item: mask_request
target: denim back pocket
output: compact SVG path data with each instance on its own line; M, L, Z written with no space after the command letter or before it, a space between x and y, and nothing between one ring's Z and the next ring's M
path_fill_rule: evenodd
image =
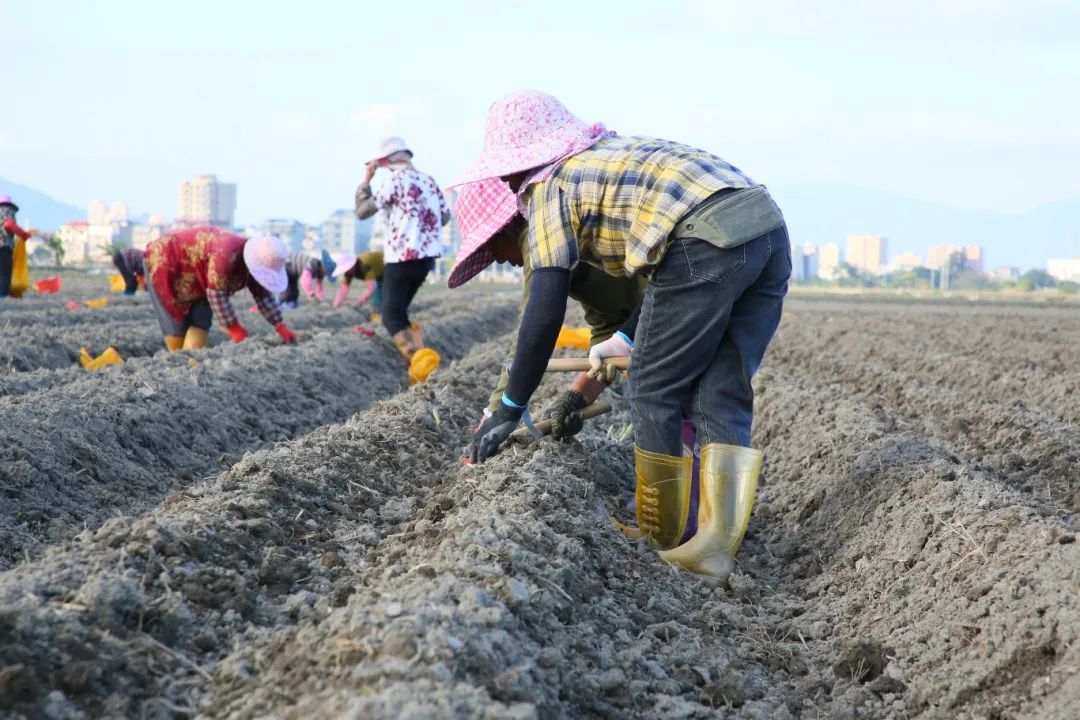
M700 240L681 240L676 241L685 254L690 275L695 278L716 283L725 282L728 278L746 265L747 259L747 247L745 243L733 248L721 248Z
M650 278L650 282L660 287L667 287L684 283L692 278L721 284L747 263L746 246L727 249L721 249L697 239L676 239L670 244L662 261L656 268Z

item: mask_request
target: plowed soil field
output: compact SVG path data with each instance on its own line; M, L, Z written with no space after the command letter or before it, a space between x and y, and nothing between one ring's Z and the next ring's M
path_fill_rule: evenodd
M613 527L633 492L632 444L622 386L610 390L616 412L593 421L574 441L516 445L481 466L463 466L460 456L494 383L517 315L515 293L424 291L414 313L444 364L427 383L409 389L402 363L381 327L373 339L352 331L369 311L308 304L286 314L302 343L284 347L256 313L243 319L254 336L237 346L215 330L210 351L165 354L145 297L114 299L105 309L66 310L67 294L5 303L0 313L0 718L578 718L1070 718L1080 706L1080 551L1076 539L1080 501L1080 372L1075 363L1080 321L1066 308L794 298L758 377L754 444L766 452L764 478L730 587L712 589L669 566ZM111 343L129 361L93 374L77 366L80 345L98 353ZM568 378L551 376L534 399L537 413Z

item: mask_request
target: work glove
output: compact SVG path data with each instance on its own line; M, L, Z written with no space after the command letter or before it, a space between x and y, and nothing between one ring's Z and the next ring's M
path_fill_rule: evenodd
M341 285L340 285L333 301L333 307L338 308L343 304L347 297L349 290L348 284L343 281Z
M627 357L631 355L632 342L629 337L620 331L618 331L608 339L595 345L590 349L589 358L591 369L588 373L590 378L610 384L617 378L619 372L611 368L604 368L604 362L609 359L619 357Z
M567 389L548 407L546 414L551 422L551 437L562 440L572 437L583 429L584 423L581 412L588 404L583 395L572 389Z
M376 280L366 281L364 290L357 299L357 304L362 306L369 300L374 293L377 286Z
M470 444L466 447L465 454L473 464L477 464L498 453L500 447L509 437L516 428L525 408L513 408L501 402L495 412L478 427Z
M299 341L296 335L283 321L275 325L275 330L285 343L286 344L295 344Z
M234 343L240 343L248 337L248 333L244 327L239 323L234 324L225 328Z
M302 290L307 297L314 297L315 293L314 286L314 278L311 272L305 269L301 274L299 278L299 283Z

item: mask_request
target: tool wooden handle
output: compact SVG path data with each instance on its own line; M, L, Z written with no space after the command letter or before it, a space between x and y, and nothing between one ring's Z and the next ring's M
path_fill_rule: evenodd
M547 366L546 372L555 372L586 371L590 370L591 366L588 358L556 358L550 360ZM630 357L614 357L605 361L605 365L614 367L620 370L627 370L630 366Z
M613 404L609 401L600 401L584 408L581 412L582 419L587 420L611 412ZM524 427L514 431L510 439L516 441L529 441L533 436L529 429ZM550 419L546 419L535 423L535 427L541 434L545 436L549 435L552 429L552 423Z

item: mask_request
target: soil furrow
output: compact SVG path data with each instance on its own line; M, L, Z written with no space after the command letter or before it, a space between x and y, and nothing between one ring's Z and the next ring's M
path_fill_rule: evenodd
M138 358L100 373L68 374L69 383L0 400L0 424L8 430L0 454L0 472L5 500L0 517L0 565L9 566L36 552L41 544L61 542L85 527L94 527L118 512L136 512L153 506L167 493L230 465L238 454L268 442L281 440L348 416L401 388L405 373L395 350L381 336L373 340L348 332L318 334L292 349L274 340L256 339L234 346L227 344L191 356L162 353L154 358ZM514 322L513 302L498 299L479 311L463 301L446 309L442 321L432 322L426 337L449 360L460 356L476 341L506 329Z

